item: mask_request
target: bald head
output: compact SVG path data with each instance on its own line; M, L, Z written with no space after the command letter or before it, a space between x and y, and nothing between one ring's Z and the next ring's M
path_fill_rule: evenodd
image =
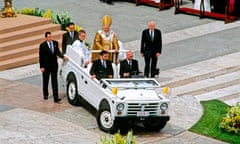
M133 52L132 51L128 51L126 54L128 60L132 60L133 58Z
M148 24L148 28L151 30L155 29L155 22L153 21L149 21Z

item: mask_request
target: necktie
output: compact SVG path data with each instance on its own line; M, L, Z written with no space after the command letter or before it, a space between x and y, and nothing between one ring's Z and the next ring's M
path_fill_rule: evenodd
M129 65L131 68L132 64L132 61L129 61Z
M74 33L72 32L70 32L70 36L73 40L74 36Z
M54 49L53 42L49 42L50 49L52 53L54 53Z
M151 29L150 34L150 35L152 42L154 38L153 35L153 31Z
M103 61L103 67L106 68L107 66L106 65L106 61Z

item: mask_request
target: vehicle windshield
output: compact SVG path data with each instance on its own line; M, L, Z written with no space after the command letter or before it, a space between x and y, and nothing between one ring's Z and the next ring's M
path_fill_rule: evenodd
M116 80L110 79L112 80L107 79L109 80L106 80L106 84L110 86L111 87L126 88L144 88L159 87L160 85L154 80Z

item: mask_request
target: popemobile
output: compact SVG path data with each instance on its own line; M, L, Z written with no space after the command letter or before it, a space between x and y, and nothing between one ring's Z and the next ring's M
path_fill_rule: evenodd
M71 46L68 46L66 54L68 60L63 63L61 75L65 83L66 87L66 94L68 98L69 103L73 105L78 105L84 102L88 102L92 107L96 109L97 113L96 118L98 125L100 129L106 132L113 133L117 131L123 125L127 123L132 123L141 122L143 126L149 129L157 130L161 130L166 124L170 117L168 113L168 107L169 103L170 91L168 87L163 87L156 79L152 78L120 78L118 70L119 66L113 63L114 74L114 78L110 79L103 79L99 80L91 78L89 72L91 65L90 63L87 67L83 67L82 54L75 49L71 48Z

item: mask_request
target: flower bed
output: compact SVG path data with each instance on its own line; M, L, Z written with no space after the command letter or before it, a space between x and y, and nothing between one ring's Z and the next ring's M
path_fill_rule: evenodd
M134 135L133 137L133 132L131 131L130 130L124 138L120 133L120 132L117 133L111 136L107 135L108 136L103 136L98 144L136 144L136 139Z
M72 22L71 18L68 12L64 11L61 13L59 13L52 11L49 9L45 10L47 9L33 8L24 8L22 9L17 11L17 13L26 15L39 16L37 17L50 18L52 22L52 23L56 24L60 24L61 25L61 29L63 30L67 30L67 25L71 22ZM77 25L75 25L75 29L76 31L80 31L82 28L83 30L83 28Z
M239 102L235 105L237 106L233 106L229 108L227 113L225 117L223 117L220 124L220 128L228 132L232 132L236 134L240 134L240 102Z

